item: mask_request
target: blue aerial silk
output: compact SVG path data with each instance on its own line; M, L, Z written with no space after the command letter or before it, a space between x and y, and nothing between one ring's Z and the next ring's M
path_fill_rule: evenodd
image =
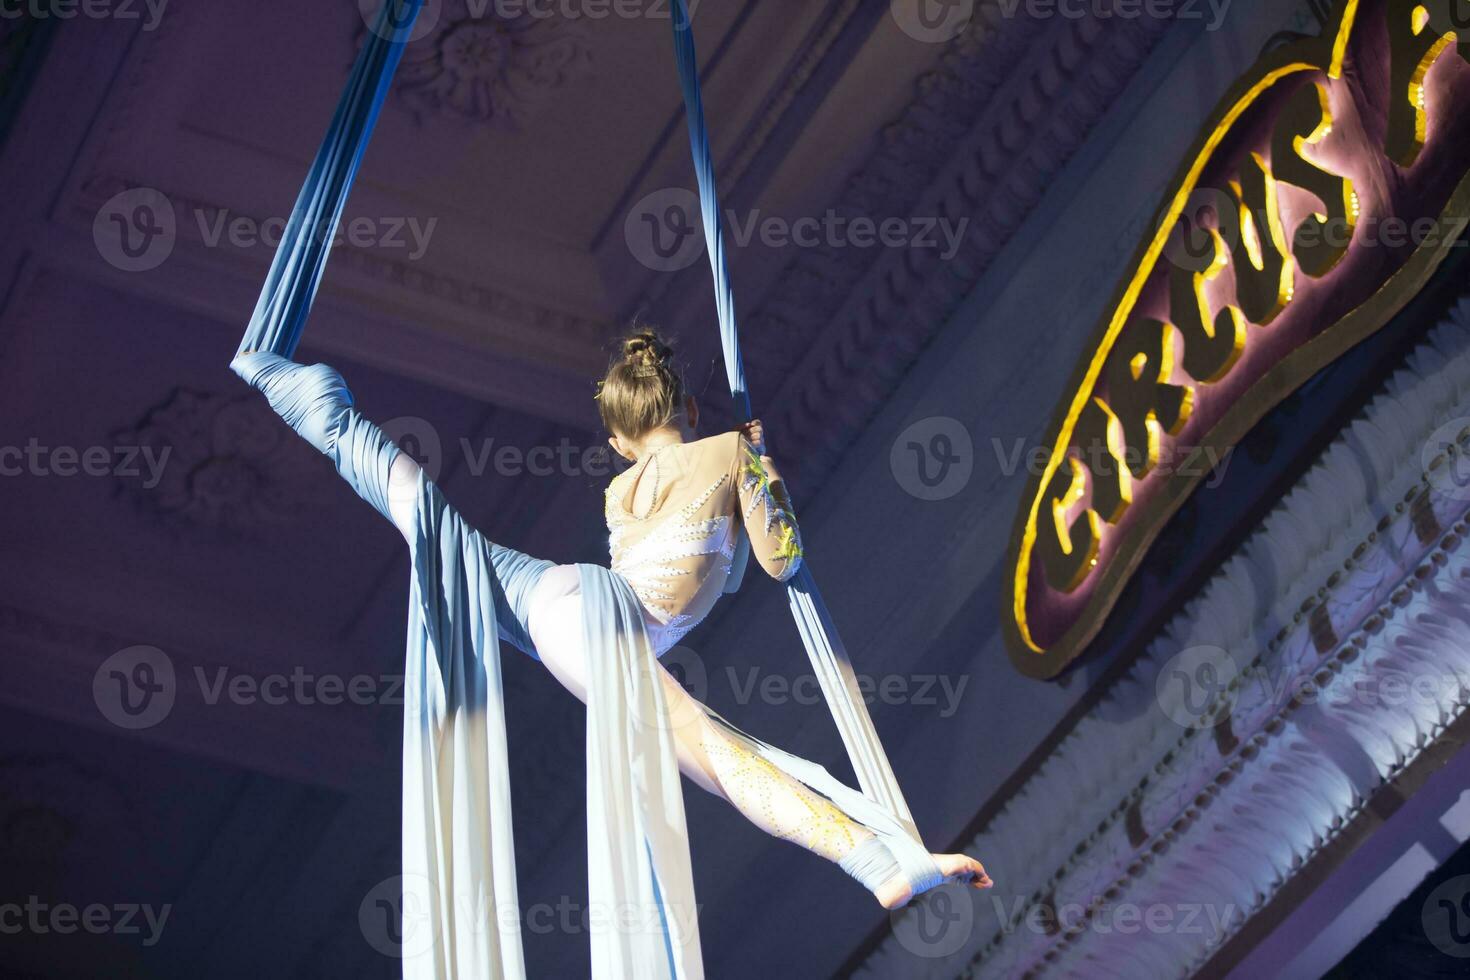
M394 492L412 493L411 588L406 650L403 761L403 898L405 978L524 978L514 859L499 639L534 653L526 626L529 596L549 564L488 541L464 521L422 471L411 490L395 490L389 478L399 451L378 427L358 414L342 377L329 367L292 362L354 177L423 0L387 0L359 56L297 203L232 366L305 439L327 456L357 493L390 520ZM641 605L628 583L605 567L582 564L579 568L588 672L587 790L590 909L610 926L591 933L593 977L698 980L703 972L677 756L657 661L645 630ZM883 840L918 891L939 879L917 839L828 617L803 569L791 591L793 609L867 794L846 787L823 768L748 736L711 711L710 716L749 749L827 797ZM725 293L721 324L739 392L744 391L722 252L713 251ZM710 169L701 170L707 224L718 217ZM694 57L685 19L680 68Z
M941 877L919 837L909 809L866 708L853 667L811 573L809 560L805 560L787 585L789 605L815 673L865 795L902 829L901 833L879 834L918 891L933 885ZM713 276L718 323L729 388L742 420L753 417L739 343L734 293L727 261L721 211L705 116L691 19L684 0L672 0L673 37L710 265Z

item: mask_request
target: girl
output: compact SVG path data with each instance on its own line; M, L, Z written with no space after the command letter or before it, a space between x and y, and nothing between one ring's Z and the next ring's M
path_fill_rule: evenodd
M742 530L756 559L769 575L783 581L796 573L802 559L800 533L779 475L765 450L763 428L757 420L725 434L695 440L699 409L673 365L673 351L653 333L642 329L629 336L600 386L598 402L612 448L633 465L607 488L605 505L613 572L631 587L641 607L643 629L655 654L662 655L705 617L729 584ZM904 871L881 837L771 761L693 697L660 664L658 672L681 772L701 787L727 801L759 828L837 863L869 889L886 909L904 905L919 890L947 880L964 880L981 889L992 884L980 863L964 855L930 855L936 868L925 878ZM343 476L403 533L419 562L443 563L449 548L428 549L426 532L461 523L414 461L356 412L342 377L325 365L302 366L274 353L246 350L236 357L232 370L266 395L273 409L302 436L334 460ZM541 661L558 681L585 703L589 695L588 621L583 584L587 566L555 565L488 542L481 542L489 572L479 584L492 593L496 628L504 639ZM452 578L435 567L422 574L410 614L431 621L437 614L429 589ZM452 686L459 668L447 669L438 650L435 681ZM431 698L430 714L445 710Z

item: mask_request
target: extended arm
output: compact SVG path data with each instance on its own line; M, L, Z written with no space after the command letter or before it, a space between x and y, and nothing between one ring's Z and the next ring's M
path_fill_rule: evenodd
M363 417L354 407L352 395L340 373L325 364L301 365L279 355L265 352L245 352L231 362L232 371L265 395L273 410L306 441L329 458L349 485L409 538L413 532L420 467L411 457L400 451L377 426Z

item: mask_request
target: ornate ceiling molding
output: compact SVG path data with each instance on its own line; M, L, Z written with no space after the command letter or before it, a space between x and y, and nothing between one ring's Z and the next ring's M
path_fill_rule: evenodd
M114 433L118 446L141 453L146 447L158 464L155 471L132 465L116 476L120 491L142 509L176 530L212 529L255 534L303 520L328 500L325 460L282 427L266 403L253 392L236 392L230 395L179 387L132 425Z
M1037 205L1047 187L1134 76L1168 26L1152 18L1099 20L1005 18L997 2L979 4L969 30L951 42L937 67L918 80L911 105L881 135L872 155L845 184L832 209L846 218L932 217L964 228L958 252L945 261L938 250L828 247L805 250L789 263L764 304L750 318L748 361L760 365L759 376L784 379L779 390L758 400L780 408L776 421L806 484L819 482L837 461Z
M394 91L394 103L409 110L419 122L434 116L459 122L494 125L518 129L527 124L559 88L591 75L593 63L586 22L579 18L563 16L536 16L524 8L518 16L507 16L494 4L479 4L476 12L463 0L449 0L425 36L406 47Z
M1373 794L1420 756L1470 705L1470 651L1462 640L1470 615L1470 501L1462 473L1470 446L1470 300L1441 325L1205 589L1085 717L965 850L979 854L1015 904L976 899L964 947L969 975L1190 976L1369 805ZM956 976L956 960L918 957L901 919L859 970L860 975ZM1171 911L1175 928L1106 929L1102 924L1123 907ZM1193 908L1200 929L1179 925L1184 908Z
M731 157L722 165L721 174L732 186L745 176L760 153L766 148L775 128L827 58L834 45L859 11L861 0L836 0L831 9L819 17L817 31L797 57L791 69L781 79L779 87L774 90L758 115L743 133ZM674 126L674 131L682 137L682 129Z
M480 283L428 271L420 262L391 260L376 251L344 241L334 258L334 267L347 267L366 279L481 315L489 315L580 346L600 345L609 332L607 323L536 304ZM175 209L177 236L202 250L218 247L207 240L203 231L243 218L264 236L274 220L257 215L246 215L215 202L205 201L112 172L97 172L87 179L74 203L77 213L90 222L100 208L118 194L147 186L160 192Z

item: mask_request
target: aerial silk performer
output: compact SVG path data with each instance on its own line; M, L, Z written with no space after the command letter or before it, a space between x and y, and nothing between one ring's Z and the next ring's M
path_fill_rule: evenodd
M499 641L534 657L586 704L589 905L617 923L591 931L593 977L686 980L704 976L679 773L732 804L758 827L837 863L891 909L949 879L989 887L983 866L964 855L930 855L918 842L906 813L841 783L822 767L751 737L690 696L658 661L729 589L745 547L771 577L796 583L805 572L799 528L758 421L697 441L698 404L686 392L670 347L649 329L631 333L599 387L598 404L614 449L633 464L608 487L606 499L611 565L555 565L489 541L467 524L415 461L358 412L342 376L329 366L292 361L320 281L345 201L421 0L388 0L359 58L300 197L232 366L297 434L329 458L344 480L406 538L411 564L402 768L404 890L432 941L405 950L404 975L411 978L524 978L515 871Z

